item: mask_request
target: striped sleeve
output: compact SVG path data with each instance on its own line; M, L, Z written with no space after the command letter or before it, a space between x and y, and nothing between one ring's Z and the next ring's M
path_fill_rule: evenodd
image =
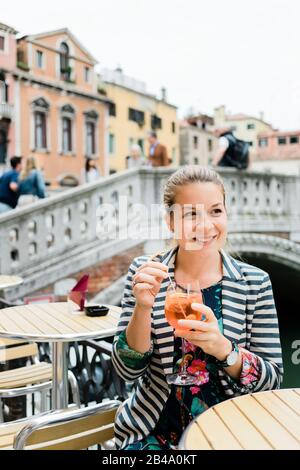
M260 362L261 370L261 375L254 390L255 392L279 388L283 377L283 371L282 354L279 331L278 321L271 283L269 275L265 274L257 300L253 317L251 332L250 351L257 356Z
M140 369L144 367L148 363L148 359L149 355L151 355L153 351L153 346L148 352L142 353L138 352L130 348L127 342L126 333L124 329L119 335L118 340L116 346L119 356L122 360L125 365L134 369Z
M132 263L129 268L125 283L123 298L121 303L122 311L118 325L117 333L114 339L112 354L112 361L116 371L121 378L128 382L133 382L143 375L148 366L150 359L150 354L147 361L144 361L142 368L133 368L126 365L117 346L120 333L126 330L127 327L135 307L135 298L132 292L132 280L136 271L140 265L147 261L147 257L137 257Z
M222 371L221 374L225 388L230 387L235 393L244 394L280 388L283 375L282 353L281 348L277 314L273 296L272 286L269 276L265 273L257 298L252 321L250 333L250 347L247 356L249 363L256 364L256 368L259 374L255 380L241 380L241 382L235 381L227 374Z

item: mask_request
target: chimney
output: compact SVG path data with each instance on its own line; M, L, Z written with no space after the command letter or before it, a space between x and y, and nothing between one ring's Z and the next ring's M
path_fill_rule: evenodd
M214 111L214 116L215 126L218 127L218 126L220 127L224 126L224 124L226 120L226 107L223 105L220 106L215 108Z
M162 101L166 101L167 99L167 91L165 87L162 87L161 90L161 99Z
M260 120L264 121L264 113L262 110L259 114Z

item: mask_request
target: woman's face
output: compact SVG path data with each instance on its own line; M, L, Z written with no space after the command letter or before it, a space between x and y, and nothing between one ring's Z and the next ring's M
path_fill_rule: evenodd
M227 228L227 215L224 203L224 197L220 186L214 183L208 182L206 183L192 183L178 188L175 201L174 213L171 216L169 224L174 233L180 247L188 251L202 250L208 253L211 251L218 251L226 244Z

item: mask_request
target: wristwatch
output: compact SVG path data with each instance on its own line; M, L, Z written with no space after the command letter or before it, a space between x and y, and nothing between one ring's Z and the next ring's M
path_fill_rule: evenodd
M234 342L232 342L232 350L229 354L224 361L222 361L216 360L217 365L220 367L224 368L232 366L237 362L239 355L239 350L237 344Z

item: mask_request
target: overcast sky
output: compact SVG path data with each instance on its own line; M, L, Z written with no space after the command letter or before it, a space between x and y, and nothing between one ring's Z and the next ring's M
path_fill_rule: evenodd
M283 129L300 129L300 2L296 0L98 0L52 0L45 2L34 0L11 0L1 7L0 21L15 27L22 35L68 27L97 59L102 67L114 68L120 64L125 74L146 81L148 91L158 94L161 86L166 86L169 101L177 105L181 116L192 106L196 112L211 113L216 105L225 104L232 113L241 112L257 115L264 110L266 120Z

